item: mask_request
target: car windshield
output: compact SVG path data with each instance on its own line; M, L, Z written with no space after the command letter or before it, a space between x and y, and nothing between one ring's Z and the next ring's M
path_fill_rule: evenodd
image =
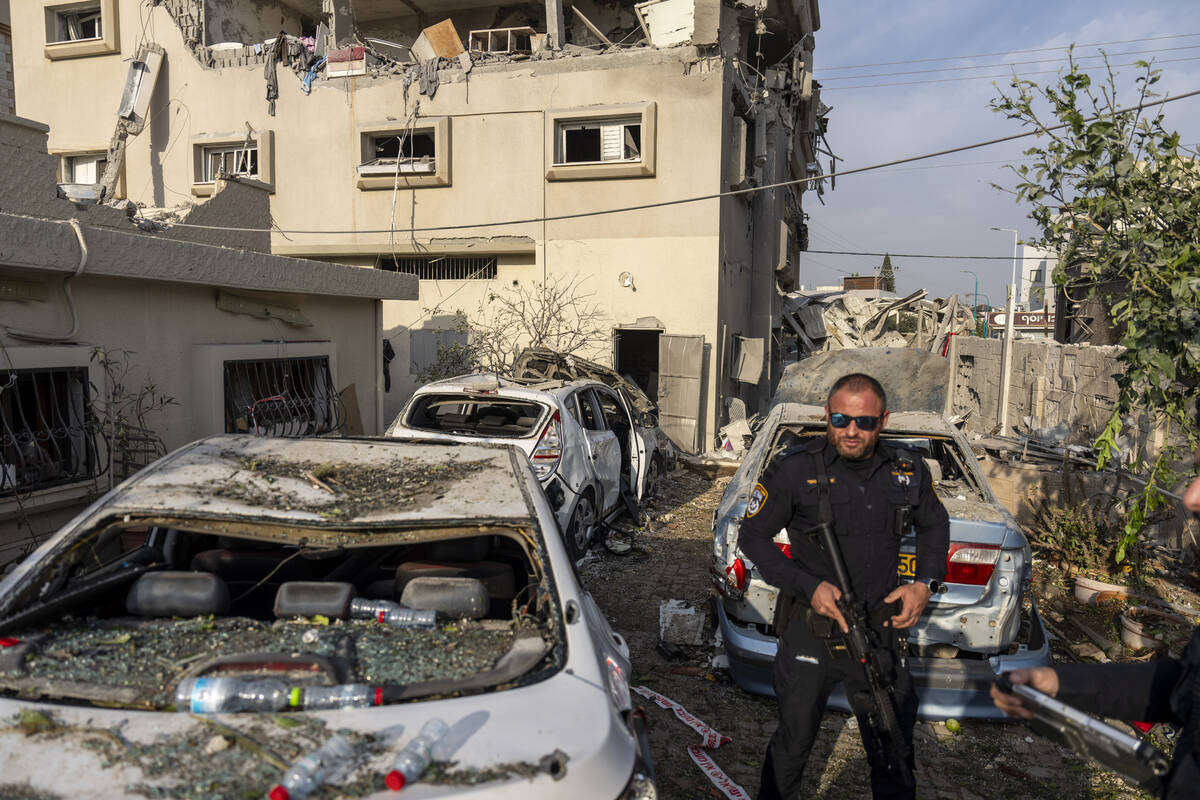
M491 438L520 438L533 435L547 407L537 402L523 399L489 396L477 397L458 394L429 394L418 396L411 405L405 423L409 428Z
M177 704L176 693L188 679L224 678L285 687L288 708L330 708L359 689L365 706L512 687L553 673L562 657L560 616L544 568L544 553L529 530L497 526L447 529L347 532L340 547L297 530L217 519L123 518L80 535L15 590L25 595L0 622L0 691L131 708L166 710ZM281 710L258 706L220 710Z

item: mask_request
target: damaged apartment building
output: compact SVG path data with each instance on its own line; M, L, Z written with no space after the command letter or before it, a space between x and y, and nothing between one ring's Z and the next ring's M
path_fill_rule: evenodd
M686 451L706 450L725 421L767 403L779 372L780 291L793 287L804 236L802 193L818 190L826 113L812 75L818 0L588 0L514 4L464 0L25 0L12 8L17 114L49 125L49 149L61 157L61 179L146 218L161 208L205 201L219 176L233 176L269 191L272 253L417 275L419 300L384 302L382 326L391 359L386 414L398 412L458 309L470 315L495 293L552 280L573 282L599 308L612 332L611 347L585 355L610 363L659 399L662 426ZM243 233L207 230L213 243Z

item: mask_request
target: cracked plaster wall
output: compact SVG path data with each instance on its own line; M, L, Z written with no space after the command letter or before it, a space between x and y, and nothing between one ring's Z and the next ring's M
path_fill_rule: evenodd
M305 18L295 10L281 3L270 0L204 0L204 40L207 45L225 42L236 42L250 44L274 37L281 31L297 36L311 33L315 26L314 22Z

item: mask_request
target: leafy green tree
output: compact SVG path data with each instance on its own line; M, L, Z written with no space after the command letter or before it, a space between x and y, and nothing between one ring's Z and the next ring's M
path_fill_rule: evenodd
M1115 440L1140 414L1153 423L1166 423L1174 434L1158 454L1130 453L1129 467L1150 478L1145 488L1132 499L1115 559L1122 561L1150 515L1166 501L1156 485L1173 485L1179 478L1183 441L1190 450L1198 444L1195 401L1200 381L1200 167L1196 151L1180 147L1180 136L1164 127L1163 105L1142 108L1143 102L1157 96L1151 87L1160 80L1160 72L1147 62L1137 62L1136 101L1123 108L1118 101L1118 81L1106 59L1104 75L1096 82L1081 69L1068 49L1068 67L1051 86L1017 78L991 102L993 110L1039 133L1036 144L1024 152L1030 162L1010 167L1016 175L1015 198L1032 206L1030 213L1042 235L1029 243L1060 253L1055 282L1090 291L1109 310L1123 346L1118 402L1097 442L1100 469L1120 454Z
M880 271L881 288L885 291L891 292L895 292L895 276L893 266L890 259L890 254L885 253L884 259L881 266Z

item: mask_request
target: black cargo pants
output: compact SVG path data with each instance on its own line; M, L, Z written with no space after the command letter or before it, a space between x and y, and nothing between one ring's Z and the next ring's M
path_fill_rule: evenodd
M866 740L871 734L866 722L868 712L858 692L867 688L862 666L850 659L844 650L831 650L841 639L817 639L798 609L781 635L774 665L774 683L781 721L768 746L764 760L758 800L798 800L805 766L820 726L829 694L838 682L843 682L852 707L858 719L860 732L870 761L874 750ZM900 728L904 733L910 768L914 765L912 739L917 703L907 667L898 667L895 690ZM875 800L915 797L914 789L896 782L883 765L871 762L871 785ZM893 630L879 627L880 641L897 641Z

